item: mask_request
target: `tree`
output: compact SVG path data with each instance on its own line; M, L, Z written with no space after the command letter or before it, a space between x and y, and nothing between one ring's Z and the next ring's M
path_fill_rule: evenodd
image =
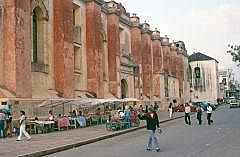
M231 54L233 58L231 59L235 62L240 63L240 45L228 45L229 50L226 52ZM240 64L237 65L240 66Z

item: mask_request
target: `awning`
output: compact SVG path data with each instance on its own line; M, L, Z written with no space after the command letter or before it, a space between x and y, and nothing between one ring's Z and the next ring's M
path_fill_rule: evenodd
M53 107L64 104L65 103L69 102L72 100L62 99L47 99L49 100L44 100L43 102L38 105L38 107Z
M122 101L122 99L112 98L103 99L87 98L79 98L77 99L52 99L46 100L39 104L38 106L41 107L54 107L60 105L86 105L90 106L93 105L97 105L107 103L114 103L118 102L121 103Z
M121 100L123 101L121 102L137 102L142 101L135 98L125 98Z
M49 99L44 101L37 106L42 107L55 107L61 105L84 105L91 106L98 105L106 103L113 104L119 103L134 102L138 102L142 101L135 98L126 98L122 99L114 98L98 99L92 98L78 98L76 99Z

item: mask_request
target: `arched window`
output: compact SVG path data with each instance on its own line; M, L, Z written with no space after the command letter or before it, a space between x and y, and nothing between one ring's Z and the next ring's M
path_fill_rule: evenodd
M38 61L38 56L37 58L38 52L37 46L38 40L38 35L37 20L37 16L36 9L33 10L32 21L32 49L33 47L32 52L32 61L33 63L37 63Z
M121 98L123 99L127 97L128 95L128 88L127 81L124 79L122 79L121 82Z
M32 23L31 21L32 27L31 33L32 39L32 71L35 72L39 72L48 73L49 71L49 62L48 42L48 29L47 25L48 15L45 7L37 5L40 3L36 3L33 8L32 11Z
M196 78L200 78L200 68L199 67L195 67L194 69L195 75Z
M37 7L33 9L32 16L32 62L35 63L44 64L44 54L45 50L44 49L44 45L46 41L44 38L45 29L44 27L44 23L43 14L41 8Z
M48 31L47 22L49 18L47 9L42 0L31 0L31 6L32 14L31 25L32 47L32 71L39 71L46 72L46 67L48 64L48 43L47 45L48 39Z

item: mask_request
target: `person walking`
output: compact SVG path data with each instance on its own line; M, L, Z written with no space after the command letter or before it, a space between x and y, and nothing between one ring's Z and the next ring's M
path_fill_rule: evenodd
M207 109L207 117L208 125L209 125L214 122L213 121L211 118L213 109L212 108L210 104L208 102Z
M27 140L30 140L31 138L29 134L27 133L26 128L26 119L27 119L25 115L25 111L21 110L23 111L20 111L20 115L21 115L19 120L20 124L20 133L17 139L17 141L21 141L22 135L23 133L27 138Z
M12 116L10 112L10 111L5 115L7 115L6 120L6 135L12 137L12 131L13 133L12 129L13 131L12 120Z
M128 106L126 106L124 112L124 121L127 122L126 127L129 128L131 127L130 117L131 113L131 111Z
M169 113L169 117L172 118L173 112L173 107L172 103L170 103L168 109Z
M159 127L159 121L157 113L155 112L153 108L149 108L149 112L146 113L142 115L143 114L138 114L138 116L140 120L146 120L147 124L147 129L149 134L148 143L146 149L148 151L152 150L156 150L158 153L160 150L160 145L155 133L157 128L158 128L158 130L161 134L161 129Z
M204 111L202 107L199 105L197 108L197 119L200 126L202 123L202 112Z
M5 138L6 133L5 132L5 123L6 117L5 113L1 110L0 111L0 138Z
M157 112L158 112L159 107L156 102L154 105L154 111Z
M185 123L189 125L191 125L190 113L191 111L190 105L187 103L185 105Z

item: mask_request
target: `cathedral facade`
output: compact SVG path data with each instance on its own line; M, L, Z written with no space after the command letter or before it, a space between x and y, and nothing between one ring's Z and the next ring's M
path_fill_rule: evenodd
M0 0L0 97L5 98L23 100L41 100L53 98L81 98L85 97L98 98L136 98L140 100L154 102L165 108L167 104L175 99L179 104L190 100L190 91L188 75L188 57L184 42L180 41L176 42L170 42L168 36L161 36L159 30L150 30L150 25L146 22L141 23L139 17L135 14L130 15L126 10L122 4L114 1L92 0Z

